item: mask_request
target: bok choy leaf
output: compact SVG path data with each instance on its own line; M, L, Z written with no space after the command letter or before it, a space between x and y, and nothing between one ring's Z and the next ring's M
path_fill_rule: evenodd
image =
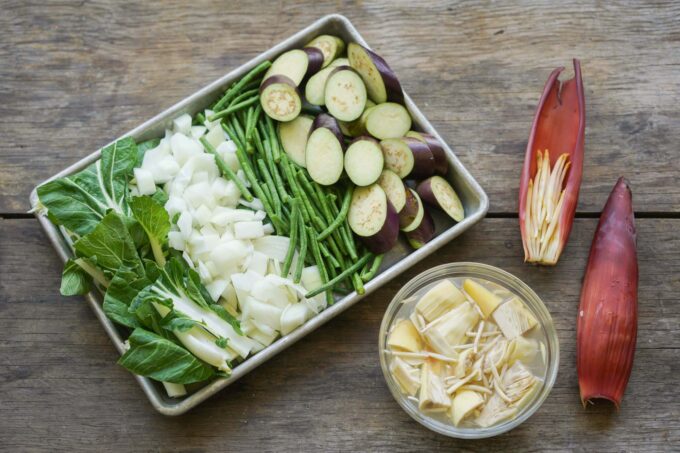
M131 138L125 138L102 149L102 157L84 170L73 175L51 181L38 187L37 191L40 202L47 209L50 220L57 225L63 225L69 230L79 235L85 235L92 231L110 210L119 214L128 216L130 212L127 200L129 196L128 179L137 161L137 147Z
M130 349L119 359L118 363L135 374L149 377L161 381L179 384L188 384L205 380L217 375L215 370L209 365L196 358L184 348L167 339L141 328L136 328L128 339Z

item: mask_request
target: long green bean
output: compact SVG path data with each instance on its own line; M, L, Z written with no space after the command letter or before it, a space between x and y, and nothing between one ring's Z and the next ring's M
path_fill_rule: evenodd
M327 302L331 306L334 301L332 293L332 286L327 287L328 281L329 283L328 273L324 262L321 256L320 250L317 241L314 240L314 231L310 227L306 228L309 242L310 241L313 257L319 270L323 284L322 287L326 287L324 290L316 292L314 295L319 294L325 290Z
M299 253L296 265L296 268L293 281L295 283L299 283L301 279L302 269L303 269L307 254L307 238L306 229L303 221L299 221L298 224L299 229L300 247Z
M247 100L238 103L211 115L208 118L209 121L214 121L218 119L224 118L228 116L233 113L259 102L259 95L255 95Z
M279 143L276 131L274 127L273 120L269 116L265 116L265 118L272 147L272 153L275 161L277 164L280 160L280 150Z
M265 141L263 145L265 153L265 158L269 168L270 172L272 175L281 200L285 203L289 196L284 186L282 178L279 171L278 167L275 163L272 156L271 146L269 141Z
M286 254L282 270L281 277L287 277L291 266L293 257L296 249L298 232L299 232L299 228L298 224L299 220L299 210L297 205L298 201L297 199L292 199L293 210L291 220L291 225L289 243L289 247Z
M227 91L223 97L217 102L213 108L214 111L221 110L224 105L232 99L250 82L261 73L268 69L271 65L271 61L264 61L254 68L229 89Z
M341 208L338 214L330 225L322 232L317 236L317 240L322 240L329 236L337 228L343 223L348 213L349 209L354 188L355 187L351 186L346 190L343 200Z
M269 189L271 196L271 200L273 203L275 212L280 212L281 208L281 203L276 186L263 159L257 159L257 165L261 174L264 178L265 182Z
M368 253L363 256L351 266L345 270L333 279L329 281L320 287L312 291L308 292L305 296L305 298L310 298L315 296L323 292L333 288L337 283L345 279L349 276L356 272L370 259L372 255L371 253Z
M259 94L259 90L260 89L257 88L245 91L244 91L230 102L227 108L236 105L245 100L250 98L251 97ZM218 113L221 111L216 111L213 113Z
M377 273L384 258L384 254L376 255L370 268L366 273L361 273L361 279L365 282L370 281Z

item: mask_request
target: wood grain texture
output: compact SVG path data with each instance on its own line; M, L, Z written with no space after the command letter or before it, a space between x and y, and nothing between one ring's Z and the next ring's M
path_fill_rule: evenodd
M596 219L577 219L569 246L556 268L538 268L522 265L522 249L515 219L487 219L434 255L249 375L182 417L167 418L155 413L131 375L115 364L116 352L90 310L80 298L59 297L60 263L34 220L0 220L0 368L0 450L17 451L352 451L670 451L680 444L680 396L676 385L680 367L680 306L676 301L680 288L679 237L680 219L638 220L640 273L638 345L633 373L619 413L606 404L583 409L579 401L575 367L575 324L581 280ZM522 278L542 297L551 312L559 334L562 358L556 385L542 408L522 426L497 438L473 442L457 441L432 433L413 421L400 409L387 390L378 362L377 339L379 325L387 304L402 284L429 267L448 262L470 260L499 266Z
M168 1L159 6L156 2L71 1L49 2L1 0L0 27L0 194L0 213L19 213L28 210L28 193L34 185L159 112L325 14L339 12L350 18L369 42L395 69L404 87L490 195L492 212L515 212L520 170L534 109L550 70L577 57L582 59L587 106L586 157L579 211L599 211L616 178L623 173L631 179L639 211L680 211L680 189L676 183L680 162L676 157L680 131L678 68L680 64L680 3L672 1L548 2L525 0L518 2L430 2L417 6L412 2L363 2L359 1L269 2Z

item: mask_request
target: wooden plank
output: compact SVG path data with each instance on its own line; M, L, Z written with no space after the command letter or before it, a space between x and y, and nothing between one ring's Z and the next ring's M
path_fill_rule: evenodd
M640 265L639 338L633 373L619 413L604 404L583 410L579 402L575 368L575 324L581 280L596 219L577 219L571 240L557 268L535 268L522 264L522 249L515 219L488 219L412 270L399 277L287 351L183 417L167 418L155 413L134 380L115 363L117 354L88 307L78 298L59 297L60 263L34 220L0 220L0 378L0 445L10 451L40 450L109 451L185 449L195 451L451 451L455 449L479 449L485 451L550 450L555 451L669 451L680 443L680 396L675 385L680 368L680 308L675 297L680 291L678 251L680 219L638 220ZM377 335L384 309L402 284L427 268L452 261L478 261L499 266L521 277L542 297L552 313L561 342L561 365L556 385L542 408L520 428L497 438L473 443L449 439L431 432L410 419L393 400L384 383L378 360Z
M0 22L0 114L0 170L0 213L26 212L31 187L325 14L339 12L346 14L370 42L395 69L410 94L490 195L492 212L514 212L524 149L534 110L549 71L574 56L582 58L587 104L586 159L579 211L599 211L617 176L627 174L635 189L638 209L651 212L680 210L680 192L676 180L680 164L674 153L680 137L679 87L676 72L680 59L677 40L680 35L680 3L671 1L638 2L607 2L606 8L590 2L564 1L556 8L549 3L533 0L501 4L494 2L432 2L414 9L411 2L298 2L294 4L250 2L168 1L160 8L153 2L31 2L3 0Z

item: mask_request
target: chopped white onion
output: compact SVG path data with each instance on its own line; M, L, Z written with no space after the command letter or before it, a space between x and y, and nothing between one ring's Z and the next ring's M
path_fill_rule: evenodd
M185 251L185 241L180 232L176 231L170 231L168 234L168 242L170 247L177 250L181 251Z
M173 120L173 132L189 135L191 131L192 118L189 114L185 113L178 117Z
M306 320L309 313L309 309L304 303L298 303L296 304L291 304L282 311L280 322L281 334L286 335L302 325Z
M250 257L250 261L247 266L247 269L257 273L263 276L267 273L268 259L267 255L257 251L253 251Z
M152 173L150 171L139 168L134 168L134 175L137 185L138 190L140 195L151 195L156 192L156 187Z
M229 283L227 280L218 279L205 286L206 288L211 297L212 297L213 301L217 302L221 295L227 287Z
M253 244L256 250L266 255L275 261L284 262L290 243L290 238L283 236L264 236L253 241Z
M236 239L254 239L263 237L264 235L263 225L261 221L249 221L245 222L238 222L234 223L234 235Z
M205 136L205 140L209 143L215 148L218 148L219 145L227 139L226 135L222 127L213 127Z
M177 224L183 238L183 239L188 240L193 230L193 220L191 214L187 211L183 211L178 219Z
M207 128L204 126L199 125L195 126L191 126L191 135L194 139L198 139L204 135L207 131Z

